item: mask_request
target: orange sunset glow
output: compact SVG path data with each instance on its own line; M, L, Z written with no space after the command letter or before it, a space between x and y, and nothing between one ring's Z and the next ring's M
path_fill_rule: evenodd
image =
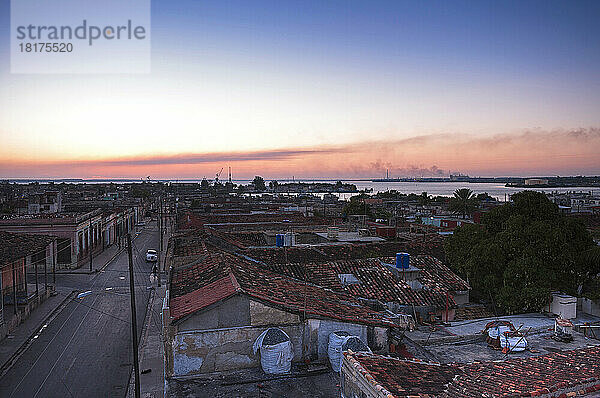
M393 141L368 141L340 146L328 146L289 148L259 151L234 152L186 153L168 155L140 156L87 159L22 160L14 159L0 163L0 169L13 170L18 176L27 177L36 173L43 177L50 177L70 175L84 175L99 178L113 178L120 177L133 178L148 175L177 179L210 177L222 166L232 166L237 178L249 178L258 170L274 178L289 178L296 176L323 178L334 175L342 175L351 178L365 178L384 175L387 169L393 176L446 176L450 173L462 172L477 175L520 175L524 171L533 175L554 175L560 173L596 173L599 167L600 129L584 129L546 131L538 130L527 131L519 134L506 134L483 137L455 134L442 134L416 137Z

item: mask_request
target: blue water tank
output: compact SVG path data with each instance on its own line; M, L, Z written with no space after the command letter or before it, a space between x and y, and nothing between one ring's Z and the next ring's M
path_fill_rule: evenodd
M396 256L396 268L408 269L410 265L410 257L409 253L397 253Z
M276 234L276 247L283 247L284 245L284 234Z

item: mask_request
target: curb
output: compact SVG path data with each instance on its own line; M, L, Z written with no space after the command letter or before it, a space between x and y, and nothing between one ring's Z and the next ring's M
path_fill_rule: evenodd
M39 333L43 326L43 325L47 324L53 320L60 311L62 311L68 302L69 302L78 290L74 290L66 296L60 303L57 307L52 310L39 324L23 343L18 348L0 367L0 377L3 377L10 369L26 349L28 348L32 341L34 336Z
M143 360L143 349L147 341L147 337L149 328L149 324L153 305L156 294L156 288L153 288L147 304L142 330L140 332L140 340L138 343L138 361L140 365ZM134 378L134 373L135 371L132 367L132 371L130 373L128 381L128 386L125 397L134 396L134 387L135 383Z

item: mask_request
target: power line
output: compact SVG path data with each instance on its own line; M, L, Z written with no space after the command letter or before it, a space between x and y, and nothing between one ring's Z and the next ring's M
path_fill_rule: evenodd
M108 316L115 319L119 320L128 324L131 323L128 321L123 319L106 312L96 308L88 305L80 301L78 301L80 305L81 305L90 309L96 311L100 313ZM72 301L83 300L81 299L74 298L69 301Z

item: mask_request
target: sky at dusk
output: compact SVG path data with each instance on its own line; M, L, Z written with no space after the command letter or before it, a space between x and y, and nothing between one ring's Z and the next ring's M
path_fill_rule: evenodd
M151 74L11 74L9 47L9 0L0 0L0 178L60 177L193 178L212 177L222 167L232 166L235 178L248 178L258 174L268 178L355 178L382 177L388 168L393 176L436 176L459 172L475 176L600 175L600 1L442 1L438 2L368 1L152 1Z

